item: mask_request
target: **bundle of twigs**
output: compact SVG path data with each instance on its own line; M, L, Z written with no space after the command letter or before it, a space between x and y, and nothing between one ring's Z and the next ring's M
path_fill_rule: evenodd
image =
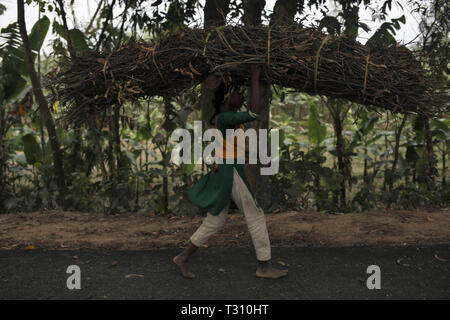
M69 120L77 122L86 120L89 116L114 105L148 96L173 94L202 82L211 72L219 72L244 85L249 76L248 64L259 64L264 66L264 78L272 83L312 94L319 94L334 98L342 98L362 104L377 106L397 112L420 111L428 114L431 108L429 103L430 89L419 64L409 50L403 47L391 48L370 48L345 37L332 37L312 29L305 29L295 25L287 27L244 27L230 26L211 29L188 29L160 39L154 43L132 42L113 52L92 53L67 61L50 79L50 83L63 105L67 106L66 115Z

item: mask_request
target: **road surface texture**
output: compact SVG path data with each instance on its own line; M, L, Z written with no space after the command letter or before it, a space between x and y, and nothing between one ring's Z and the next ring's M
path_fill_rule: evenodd
M288 276L280 280L257 279L254 274L256 267L253 248L209 248L199 250L190 262L190 269L199 276L195 280L183 279L170 259L181 251L173 249L144 251L68 250L0 250L0 299L195 299L367 299L450 299L450 245L436 245L428 247L407 246L397 247L375 247L311 248L273 247L273 264L280 268L289 268ZM369 290L366 283L367 269L371 265L379 265L381 273L381 289ZM78 265L81 271L81 290L68 290L66 283L68 277L67 268L71 265Z

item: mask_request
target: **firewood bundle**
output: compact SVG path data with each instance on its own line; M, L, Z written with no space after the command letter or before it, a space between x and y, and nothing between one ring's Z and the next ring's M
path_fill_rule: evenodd
M63 62L58 71L48 76L48 84L56 94L56 98L65 106L65 115L70 122L83 122L89 117L115 105L155 95L161 96L178 94L202 82L211 73L220 74L228 81L243 85L249 84L249 65L258 64L263 66L262 80L281 86L308 93L349 100L360 104L377 106L396 112L422 112L429 115L432 111L432 91L420 65L411 52L405 47L388 48L380 47L369 48L344 36L332 37L314 29L306 29L295 25L280 27L259 26L255 27L229 26L207 29L186 29L152 42L130 42L114 51L98 53L94 52Z

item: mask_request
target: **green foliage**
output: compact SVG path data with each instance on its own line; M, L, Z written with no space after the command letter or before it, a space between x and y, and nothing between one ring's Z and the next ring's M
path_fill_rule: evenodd
M448 89L449 78L446 75L450 74L450 60L449 39L450 25L448 22L450 14L450 2L445 0L421 1L410 0L409 2L413 9L412 13L419 17L420 40L421 44L420 49L420 58L423 63L426 64L428 73L434 78L435 82Z
M450 141L450 119L427 119L419 115L407 121L402 131L397 135L401 117L375 111L339 100L329 109L327 100L289 91L277 87L271 105L271 127L280 129L280 172L269 177L270 201L269 211L314 209L323 212L353 212L383 208L389 205L393 208L412 208L424 205L448 205L450 195L447 170ZM72 210L118 214L133 211L146 213L192 215L202 213L184 196L186 192L209 168L191 164L176 165L170 162L170 153L175 144L169 138L174 128L185 127L192 131L190 115L198 121L200 112L191 108L199 98L198 87L174 97L161 97L121 106L118 114L106 112L88 126L76 129L66 127L59 122L57 129L63 155L68 192L67 199ZM0 85L0 212L28 211L54 207L58 192L52 167L52 156L47 135L37 137L40 127L39 113L35 105L25 114L16 112L17 103L29 90L22 43L17 22L1 30L0 56L1 60ZM194 24L200 6L197 0L150 1L133 0L129 1L105 1L89 30L79 24L68 32L76 55L91 49L110 49L133 37L154 38ZM324 15L318 27L330 34L355 38L360 30L370 31L367 26L359 21L358 10L363 5L377 15L382 24L367 43L370 47L395 45L394 35L405 22L405 16L389 20L392 1L383 1L381 7L368 1L339 1L343 11L331 17L322 0L296 3L299 14L307 7ZM424 39L427 67L441 83L448 84L448 45L446 41L447 3L435 1L443 10L428 9L422 24L430 38ZM26 2L37 3L42 12L54 12L58 15L52 23L55 38L50 58L42 62L48 69L55 66L60 54L67 54L67 36L62 26L60 9L51 2L40 0ZM29 36L34 59L45 38L51 21L44 16L32 29ZM342 122L344 170L339 169L336 146L336 119ZM238 19L242 16L242 2L232 0L227 18ZM393 170L396 137L399 137L399 157ZM343 183L347 199L343 202L338 201ZM54 100L54 116L59 117L57 96ZM0 16L6 8L0 4ZM394 184L390 192L386 182ZM115 15L108 19L111 9Z
M37 141L37 140L36 136L32 133L30 133L23 136L22 137L22 141L24 149L24 151L27 163L31 165L36 164L34 163L39 162L42 160L41 153L41 149Z
M326 17L322 18L319 24L319 30L321 30L325 27L329 35L339 35L341 32L341 24L337 18L332 16L324 16Z
M289 148L284 149L280 157L280 173L270 177L271 198L272 204L270 210L304 210L312 207L320 211L335 211L332 195L336 188L336 175L334 171L324 165L326 158L323 154L325 147L311 149L309 152L299 151L294 145Z
M271 178L271 210L285 210L314 208L319 211L332 212L350 212L371 210L390 203L392 208L411 208L427 204L438 205L448 202L448 187L427 177L425 173L428 169L428 155L425 144L426 130L426 119L416 117L407 121L404 129L400 134L400 146L396 169L391 171L394 158L394 150L396 131L402 118L388 114L381 114L360 106L349 106L354 111L348 112L343 122L347 129L343 132L345 136L350 138L345 148L345 152L352 160L352 171L349 179L351 188L347 191L348 199L345 204L337 204L335 195L339 192L339 175L334 164L336 157L334 139L329 132L318 146L309 136L310 127L317 124L318 109L326 110L318 101L306 99L302 94L292 94L286 95L278 94L272 103L278 110L271 123L280 129L281 152L280 173ZM433 140L440 153L440 158L448 156L446 147L448 124L448 119L435 119L430 121L430 127ZM308 104L307 121L294 121L290 108L281 105L282 97L286 103ZM383 181L393 181L394 189L390 192L383 188ZM319 117L330 122L331 115L325 112ZM442 169L439 176L444 177L446 173ZM303 136L309 138L306 143Z
M375 47L382 46L386 47L395 46L397 42L394 37L396 30L399 30L401 26L400 23L405 24L406 20L404 15L400 16L402 17L396 19L392 19L391 22L384 22L366 43L366 46L371 47Z
M80 30L76 28L69 30L69 35L72 45L74 49L77 53L81 53L85 51L89 50L89 46L88 46L85 34ZM67 41L67 36L63 26L56 21L54 21L53 24L53 31L62 38Z
M310 113L308 117L307 125L308 129L308 135L309 141L313 143L317 148L323 142L326 136L327 132L327 128L325 124L321 122L318 112L317 107L314 102L310 102Z
M39 51L43 44L49 29L50 21L47 16L44 16L34 24L31 31L29 35L30 46L32 51Z
M359 21L359 7L357 6L353 6L351 7L343 10L341 14L345 22L344 21L345 27L344 34L352 39L356 39L358 35L358 31L359 27L358 25Z
M23 93L29 90L26 78L28 74L26 67L24 50L17 22L15 22L2 29L0 35L4 42L0 47L1 66L0 87L0 103L9 102L16 98L20 98ZM30 46L33 51L32 57L34 61L37 55L36 51L40 50L48 31L49 25L49 19L45 16L35 23L29 35Z
M4 14L6 10L6 9L5 5L4 5L0 3L0 16Z

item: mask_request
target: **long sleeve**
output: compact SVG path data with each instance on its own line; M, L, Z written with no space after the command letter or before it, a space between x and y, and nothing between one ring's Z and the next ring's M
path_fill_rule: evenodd
M249 111L239 112L224 112L219 115L218 122L224 126L225 127L233 127L243 123L250 122L258 118L259 114L259 113L252 112L251 110L247 110Z

